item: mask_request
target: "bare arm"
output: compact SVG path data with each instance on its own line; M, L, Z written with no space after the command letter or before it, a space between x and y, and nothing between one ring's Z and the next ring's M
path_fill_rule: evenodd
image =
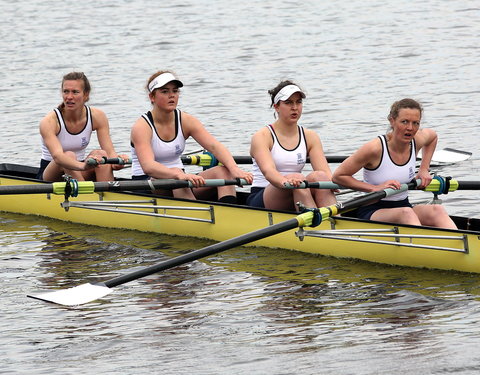
M50 153L55 163L64 168L79 171L83 171L90 168L84 163L76 160L66 155L60 142L58 139L57 134L59 130L59 126L54 112L50 112L40 121L40 133L44 142Z
M312 130L305 129L305 135L308 147L308 153L313 170L318 171L324 171L330 180L332 177L332 173L324 154L323 147L320 139L316 132Z
M109 122L107 117L104 112L96 108L90 107L92 112L92 116L93 128L97 134L97 138L101 149L107 153L107 157L113 158L118 157L122 157L126 162L129 158L129 155L118 155L115 150L113 143L111 139L109 128ZM113 170L117 170L122 169L125 165L112 165Z
M343 162L340 165L333 173L333 182L345 187L360 191L369 192L378 191L387 188L393 188L397 189L400 187L400 183L395 180L390 180L386 181L380 185L373 185L356 179L353 175L359 171L362 167L374 168L379 164L382 153L382 147L379 139L376 138L363 146Z
M271 154L271 147L274 145L270 131L265 127L254 134L251 141L250 153L257 163L262 173L270 184L278 188L284 188L284 183L288 181L277 169Z
M150 127L142 117L140 117L133 126L131 132L131 140L135 146L135 148L139 161L144 172L148 175L155 178L162 178L185 179L185 173L179 168L170 168L156 161L155 160L154 153L151 146L151 141L153 134L152 130Z
M117 157L110 135L109 127L109 123L107 117L104 112L97 108L91 107L93 127L97 134L97 138L101 149L105 151L109 157Z
M205 149L212 153L230 172L234 177L246 179L248 183L252 183L253 178L250 172L243 171L236 163L228 149L212 135L208 132L200 121L193 116L188 114L189 113L182 112L182 124L186 137L191 136Z
M419 187L422 188L426 186L431 182L432 178L429 171L430 165L431 160L437 144L438 137L435 131L431 129L420 129L415 136L415 140L417 145L417 151L422 149L422 157L421 164L418 171L417 176L422 181Z

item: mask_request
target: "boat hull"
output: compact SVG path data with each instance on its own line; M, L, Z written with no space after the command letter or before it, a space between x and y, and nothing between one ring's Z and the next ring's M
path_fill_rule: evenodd
M257 209L240 205L232 205L201 201L191 201L132 193L104 192L69 197L65 208L65 197L51 194L0 195L0 211L42 216L65 221L104 227L117 228L210 239L216 241L222 241L290 219L296 215L292 213ZM434 228L394 225L342 217L334 217L313 228L287 231L249 244L249 246L263 246L273 248L281 248L333 257L350 258L385 264L480 273L480 232L471 230L445 230ZM0 185L21 185L42 183L33 179L2 174L0 178Z

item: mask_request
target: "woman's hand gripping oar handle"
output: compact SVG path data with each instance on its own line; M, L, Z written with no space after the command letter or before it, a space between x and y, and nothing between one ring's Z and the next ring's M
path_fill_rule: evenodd
M329 189L333 190L340 189L345 189L345 188L341 186L330 181L322 181L310 182L305 180L297 186L295 186L289 183L284 183L284 187L288 189L305 189L309 188L324 189Z
M124 159L120 157L116 157L112 158L102 157L102 159L98 162L96 159L92 158L88 158L87 160L87 164L93 166L95 166L103 164L110 164L127 165L131 164L131 159L125 160Z

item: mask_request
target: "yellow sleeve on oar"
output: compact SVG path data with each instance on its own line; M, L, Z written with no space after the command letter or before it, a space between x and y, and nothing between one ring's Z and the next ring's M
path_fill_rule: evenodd
M316 226L321 222L329 218L338 214L339 210L338 204L333 205L310 210L298 215L296 218L299 224L297 225L300 227L312 227ZM321 218L318 222L314 222L315 219L317 219L316 216L317 212Z
M432 180L429 185L424 188L424 192L425 191L441 194L444 194L458 190L460 185L458 181L453 179L450 177L445 177L435 176Z
M71 191L77 193L74 195L81 194L89 194L95 192L95 183L92 181L77 181L71 180L68 182L70 185ZM52 185L52 193L57 195L61 195L65 193L66 188L67 184L66 182L53 182Z
M196 154L192 155L184 156L181 157L182 163L186 165L196 165L209 168L212 167L219 165L223 165L222 163L217 160L213 154L209 153L206 153L202 154Z

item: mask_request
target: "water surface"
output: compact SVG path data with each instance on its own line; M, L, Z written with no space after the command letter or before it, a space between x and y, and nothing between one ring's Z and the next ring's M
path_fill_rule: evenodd
M419 374L475 374L480 370L479 277L475 275L384 266L269 249L236 249L117 287L111 295L81 307L60 307L25 298L29 293L77 285L87 281L104 279L210 244L201 240L103 229L3 213L0 217L0 266L4 316L0 324L0 373L39 374L136 374L142 372L173 374ZM102 108L108 115L116 150L129 153L129 127L149 106L144 86L148 77L158 69L172 68L184 82L179 108L197 116L213 134L238 155L247 155L251 134L273 119L267 91L286 77L299 83L308 92L301 124L318 131L327 154L348 154L387 128L386 116L392 101L408 96L420 100L425 108L424 126L433 127L439 135L439 148L449 147L474 152L468 161L435 169L436 173L466 180L479 180L478 136L480 8L475 0L450 2L431 0L409 4L396 1L279 2L269 1L236 2L227 0L154 3L141 0L100 3L89 0L65 4L23 0L3 2L0 6L6 20L0 29L0 83L1 114L0 143L4 161L37 166L40 156L38 123L44 115L60 102L60 79L71 70L85 71L93 86L90 104ZM450 213L480 217L476 192L455 192L441 198ZM197 144L188 143L188 150L198 150Z

